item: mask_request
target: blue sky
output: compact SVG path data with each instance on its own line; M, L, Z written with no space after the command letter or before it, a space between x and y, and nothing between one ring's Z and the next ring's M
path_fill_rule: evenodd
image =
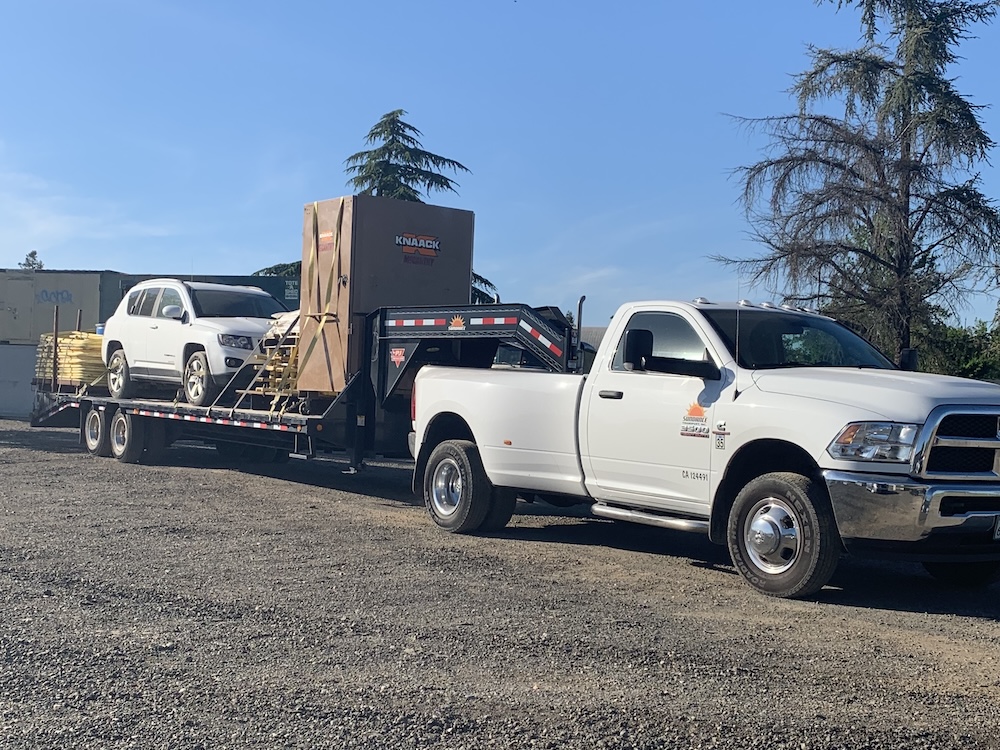
M350 194L343 163L382 114L400 107L422 134L423 147L466 164L473 173L458 175L459 194L435 193L428 202L472 210L476 213L475 269L496 283L504 300L575 309L578 296L587 294L584 324L602 325L622 301L644 298L770 299L767 290L742 288L734 272L707 259L713 255L742 256L754 253L731 170L759 159L762 140L741 130L727 115L760 116L790 112L790 76L807 68L806 45L855 47L861 34L857 12L802 0L696 2L557 0L426 0L243 2L192 0L41 0L29 3L0 0L0 267L13 268L33 249L48 268L109 269L132 273L244 273L301 257L301 208L306 202ZM958 87L978 104L995 104L1000 25L976 28L979 39L963 44ZM993 317L997 295L987 295L968 308L967 319ZM986 192L1000 199L998 168L982 165ZM1000 111L985 111L986 130L1000 141Z

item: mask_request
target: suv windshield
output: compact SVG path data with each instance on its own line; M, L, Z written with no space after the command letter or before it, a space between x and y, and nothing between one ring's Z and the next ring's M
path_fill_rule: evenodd
M269 318L273 314L287 311L284 305L270 295L250 293L237 290L223 290L191 289L191 295L196 317L236 317Z
M741 367L752 369L766 369L796 367L862 367L884 369L896 369L894 365L868 342L842 325L830 319L816 315L768 310L715 310L702 308L703 313L719 334ZM736 344L738 330L738 357Z

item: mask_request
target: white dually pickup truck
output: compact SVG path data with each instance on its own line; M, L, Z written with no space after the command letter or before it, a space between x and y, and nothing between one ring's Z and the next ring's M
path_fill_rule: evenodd
M867 342L833 319L811 312L750 303L716 304L700 299L693 302L654 301L623 304L611 320L588 373L425 366L417 374L413 408L414 491L421 492L433 521L448 531L464 533L499 530L510 520L518 495L560 503L588 501L595 516L707 533L712 541L727 545L736 568L750 586L770 596L799 597L814 594L829 581L843 552L920 561L932 576L959 586L985 586L1000 578L1000 386L972 380L900 370Z

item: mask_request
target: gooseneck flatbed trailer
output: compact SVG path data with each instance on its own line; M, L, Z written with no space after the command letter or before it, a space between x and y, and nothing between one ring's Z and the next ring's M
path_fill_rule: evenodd
M211 405L200 407L150 391L148 397L119 399L110 396L104 379L69 390L59 385L57 374L36 381L32 427L79 427L81 444L94 456L111 456L128 463L153 462L175 440L188 439L213 444L225 458L263 462L287 460L291 455L308 458L324 452L348 451L350 472L359 469L367 455L410 456L408 438L411 428L411 398L416 372L426 363L478 368L501 366L528 367L549 372L571 372L582 368L578 331L557 308L534 308L521 304L382 307L364 317L359 331L363 365L349 376L345 389L335 394L274 387L270 365L290 334L286 331L270 348L270 356L263 351L253 354Z

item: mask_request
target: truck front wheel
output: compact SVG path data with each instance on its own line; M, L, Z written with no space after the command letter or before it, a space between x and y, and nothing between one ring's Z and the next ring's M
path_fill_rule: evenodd
M437 525L452 533L469 533L478 530L483 523L492 505L492 487L484 470L477 446L469 440L448 440L436 446L430 455L424 475L424 498L427 509Z
M750 586L767 595L785 598L804 597L819 591L832 576L839 559L840 544L833 515L824 492L817 483L804 476L788 472L775 472L758 477L747 484L737 495L729 516L727 532L728 545L735 567Z

